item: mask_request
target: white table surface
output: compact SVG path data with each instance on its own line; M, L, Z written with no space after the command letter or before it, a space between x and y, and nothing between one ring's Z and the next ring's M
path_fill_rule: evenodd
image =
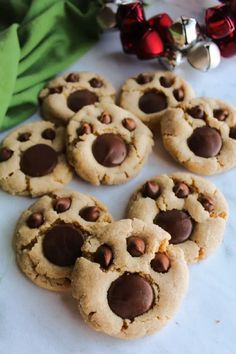
M223 244L211 258L197 265L191 266L189 291L181 307L171 323L160 332L149 337L133 341L121 341L93 331L84 324L77 311L75 303L68 294L57 294L39 288L31 283L17 268L12 247L12 237L15 225L20 213L33 202L30 198L14 197L0 191L0 354L64 354L75 353L98 354L142 353L169 354L236 354L235 342L236 312L235 298L236 294L235 270L236 266L236 223L235 219L236 209L236 169L229 172L210 178L224 193L230 205L230 217L227 227ZM117 33L106 33L97 45L86 55L67 70L96 71L108 77L118 89L126 78L142 71L159 69L155 60L150 62L141 62L130 56L123 55ZM137 177L125 185L109 187L94 187L76 177L67 187L83 192L88 192L99 198L108 205L115 219L122 218L130 195L136 186L152 176L163 173L183 170L163 149L158 141L144 168ZM192 84L198 95L205 95L222 98L236 105L236 57L223 61L219 68L206 74L194 71L186 64L176 71ZM180 15L201 15L200 5L208 6L213 1L173 0L168 2L154 1L147 11L149 16L167 10L175 19ZM36 115L30 120L38 120L40 116ZM6 133L1 133L0 139L4 138Z

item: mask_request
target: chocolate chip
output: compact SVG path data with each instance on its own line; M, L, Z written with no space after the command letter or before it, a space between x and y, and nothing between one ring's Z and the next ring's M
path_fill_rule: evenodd
M207 212L212 212L214 209L214 203L213 199L209 196L207 196L201 195L198 200L201 203L205 210L209 211Z
M132 236L127 239L127 249L130 254L134 257L138 257L142 256L145 252L146 246L144 240L141 238L136 236Z
M190 191L188 186L185 183L181 182L176 182L175 187L174 185L173 190L175 194L178 198L185 198L189 195Z
M150 90L152 91L147 91L140 97L139 102L139 107L144 113L149 114L159 112L167 108L168 104L167 103L167 98L165 94L161 92L159 92L155 90Z
M180 102L181 101L183 101L185 96L185 92L183 88L178 88L180 89L175 89L173 92L173 94L176 100Z
M21 158L20 165L21 171L27 175L33 177L39 177L47 175L51 173L54 169L57 164L58 158L56 151L51 147L47 145L41 144L37 144L25 150Z
M195 155L206 158L212 157L218 155L221 149L222 145L222 140L221 136L217 130L213 128L207 126L203 126L205 127L196 128L188 140L188 145L190 149Z
M44 139L51 140L51 141L55 139L56 135L55 130L51 128L49 128L45 129L42 133L42 136Z
M112 122L112 118L108 112L103 112L99 118L100 122L104 124L110 124Z
M226 120L229 115L229 111L226 109L215 109L213 112L214 117L220 121L222 121Z
M100 211L98 207L94 206L90 206L82 209L79 214L83 219L90 222L94 222L97 221L100 215Z
M136 128L136 121L135 123L134 119L130 118L126 118L122 120L122 123L125 128L130 131L134 131Z
M103 268L108 268L112 262L113 258L113 254L111 248L108 246L104 244L99 247L94 255L94 262L98 263Z
M145 74L141 74L143 73L139 74L137 78L136 77L136 82L141 85L146 84L152 81L153 80L153 76Z
M193 223L190 216L185 212L180 210L174 209L166 211L162 211L155 217L154 222L156 224L162 228L166 231L171 235L171 238L170 243L175 244L181 243L187 240L191 235L193 228Z
M0 162L4 162L10 159L13 154L13 151L5 147L1 149L0 150Z
M149 197L149 198L156 199L160 194L161 193L159 185L154 181L147 181L144 185L142 189L142 195L144 198Z
M58 224L51 229L46 232L42 242L43 252L44 256L52 263L59 266L73 266L77 258L81 256L82 252L80 251L84 241L84 236L82 232L72 224Z
M231 129L230 127L230 133L229 134L230 138L235 139L236 139L236 127L232 127Z
M27 132L23 133L22 133L18 136L17 140L21 142L25 142L28 141L31 136L31 133Z
M81 136L85 134L91 134L92 132L92 127L91 125L87 123L83 123L76 131L78 136Z
M98 102L98 96L94 93L88 90L84 89L82 90L78 90L71 93L67 99L67 104L70 109L74 112L78 112L79 110L85 106L93 104L96 102Z
M136 317L141 315L145 313L152 307L154 300L154 293L152 287L148 281L144 278L137 274L133 274L125 273L114 281L109 288L107 297L109 306L114 313L118 316L124 319L128 319L132 320Z
M44 222L44 217L42 212L35 212L33 213L28 217L27 222L28 227L32 229L40 227Z
M63 89L63 87L61 86L57 86L59 87L55 87L49 88L49 93L52 94L58 94L62 93Z
M100 80L96 78L92 78L89 82L91 87L96 88L101 88L103 86L103 82Z
M54 209L57 213L61 213L66 211L69 210L69 209L71 205L71 198L67 197L64 197L57 199L54 204Z
M194 118L200 119L204 119L205 118L205 114L204 107L200 105L199 105L192 107L187 110L188 114L192 116Z
M69 82L78 82L79 80L79 75L75 73L71 73L67 76L66 81Z
M128 149L126 144L124 140L118 135L111 133L107 133L99 136L97 138L93 144L92 149L93 154L98 163L99 163L104 166L109 167L120 166L127 156L128 152Z
M168 257L168 256L164 253L159 252L155 254L155 258L151 261L151 266L154 271L161 273L167 273L170 268L170 261Z
M166 88L170 88L174 83L174 78L172 78L168 77L170 78L163 76L161 77L160 78L160 83L162 86Z

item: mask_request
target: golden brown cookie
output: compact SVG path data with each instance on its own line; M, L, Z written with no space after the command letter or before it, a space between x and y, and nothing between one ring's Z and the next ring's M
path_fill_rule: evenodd
M68 164L65 157L65 129L61 127L56 127L53 123L42 121L24 125L12 131L3 141L0 148L0 185L2 189L12 194L23 195L40 196L62 187L72 179L72 170Z
M49 82L46 87L41 92L39 96L39 100L41 104L41 111L43 116L46 120L50 120L58 124L66 125L74 114L80 111L85 106L99 102L108 102L113 103L115 99L115 90L111 83L107 79L102 76L92 72L75 72L71 73L68 73Z
M85 107L72 118L67 128L67 154L70 164L74 167L77 174L84 179L95 185L106 184L110 185L124 183L138 174L146 161L154 143L151 131L137 118L132 114L113 104L103 103Z
M80 312L87 323L94 329L115 337L126 339L141 337L159 330L170 321L179 307L187 289L188 283L188 270L182 250L169 244L170 235L156 225L149 225L140 220L127 220L115 222L99 229L94 236L89 237L83 246L83 256L76 262L72 277L72 294L77 301Z
M170 233L171 237L170 243L179 247L184 251L185 257L188 263L193 263L206 258L212 254L222 242L226 223L228 216L228 206L224 197L217 187L209 181L203 178L187 173L177 173L170 175L163 175L154 177L138 188L131 197L128 208L127 216L131 218L135 217L141 219L147 223L156 224L163 228Z
M14 242L16 253L16 258L19 266L23 273L37 285L50 290L60 291L70 288L70 282L71 274L75 261L81 254L81 248L86 238L93 233L95 226L111 222L112 218L105 205L95 198L78 192L73 192L69 190L58 190L47 196L42 197L25 211L22 214L17 224Z
M166 112L161 122L161 132L163 143L166 149L173 157L177 161L190 171L204 175L212 175L223 172L228 170L236 165L236 109L232 106L222 101L205 97L191 100L179 106L175 109L171 109Z
M123 85L121 89L120 105L125 109L129 110L139 118L146 124L150 125L151 128L158 126L161 118L167 108L174 107L180 103L190 99L195 96L192 88L187 82L177 75L171 72L163 71L154 72L142 73L135 77L129 78Z

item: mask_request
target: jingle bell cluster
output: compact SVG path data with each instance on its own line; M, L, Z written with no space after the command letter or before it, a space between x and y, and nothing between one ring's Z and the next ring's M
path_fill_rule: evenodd
M207 9L205 15L205 25L201 27L195 19L182 16L174 22L167 13L158 14L146 20L143 1L137 0L113 0L108 2L118 4L118 9L111 22L111 15L112 11L110 9L110 27L112 27L111 23L115 23L120 31L120 37L124 52L128 54L135 54L140 60L158 58L159 62L169 70L173 70L184 61L187 60L191 66L198 70L205 71L215 68L220 64L221 56L228 57L236 54L236 0L223 0L221 5Z

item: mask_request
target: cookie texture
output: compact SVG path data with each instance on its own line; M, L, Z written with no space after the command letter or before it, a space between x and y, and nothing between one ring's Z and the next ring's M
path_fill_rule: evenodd
M176 160L180 163L187 169L193 172L204 175L213 175L228 170L236 165L236 109L232 106L222 101L205 97L191 100L179 106L175 109L171 109L166 112L165 116L161 122L161 132L163 143L166 149L172 156Z
M95 226L111 222L112 218L105 205L95 198L81 193L61 189L41 198L24 212L19 219L16 229L14 241L17 263L24 274L33 282L39 286L50 290L59 291L67 290L70 286L71 273L77 257L81 256L81 248L86 238L93 233Z
M179 248L175 248L168 243L170 236L163 230L155 225L148 225L140 220L131 220L127 219L115 222L99 229L94 236L87 239L83 246L83 257L77 260L72 275L72 295L77 300L80 313L88 324L97 331L101 331L111 336L127 339L145 336L159 330L171 319L178 308L186 292L188 284L188 270L183 253Z
M61 127L57 127L53 124L49 122L45 122L41 121L21 126L9 134L3 141L0 148L0 185L2 189L12 194L38 196L51 192L55 189L60 188L71 180L72 176L72 170L65 158L65 129Z
M72 118L67 128L67 154L70 164L74 167L77 174L84 179L95 185L104 184L117 184L124 183L139 173L147 158L152 149L153 143L153 139L151 131L137 118L132 114L113 104L104 103L85 107L77 114Z
M143 220L148 223L153 223L158 225L163 228L171 234L171 238L170 242L183 250L187 263L192 263L200 261L206 258L212 254L222 242L226 223L228 216L228 206L224 197L217 187L207 180L188 173L176 173L171 175L163 175L154 177L138 188L132 196L128 207L127 216L131 218L135 217Z
M93 104L97 102L114 102L115 98L115 89L109 81L100 75L92 72L73 72L57 78L49 82L47 86L41 92L39 96L39 100L41 104L41 111L44 118L57 123L58 124L66 125L74 114L87 105Z
M159 125L160 120L166 109L177 106L181 102L189 100L195 96L192 88L187 82L175 74L167 71L160 71L156 72L142 73L137 76L129 78L124 84L121 89L120 105L125 109L129 110L144 122L154 128Z

